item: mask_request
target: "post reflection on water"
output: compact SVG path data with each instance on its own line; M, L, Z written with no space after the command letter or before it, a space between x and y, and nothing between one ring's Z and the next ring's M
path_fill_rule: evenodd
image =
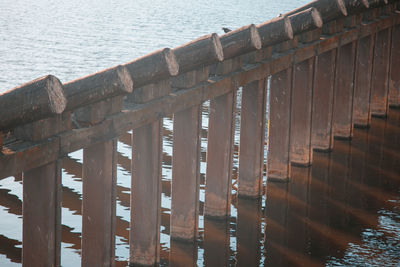
M292 178L288 184L267 183L266 190L265 218L266 222L264 241L265 266L342 266L398 266L400 262L400 145L399 141L400 119L400 112L391 110L387 120L374 118L370 129L355 129L352 141L336 140L333 153L314 153L313 166L309 169L292 166Z
M204 128L202 134L202 164L201 171L199 235L195 243L187 243L169 239L170 223L172 125L168 119L164 125L164 143L162 192L160 266L375 266L399 266L400 259L400 110L391 110L387 119L373 118L370 129L355 129L352 140L335 140L334 149L331 153L314 152L312 168L292 167L292 174L289 183L266 182L263 199L245 199L237 197L235 185L232 190L232 216L222 220L204 218L205 159L207 128L207 106L203 108L204 118ZM75 266L80 264L81 242L81 184L82 162L78 152L63 160L62 266ZM21 239L19 230L22 225L21 175L0 180L0 204L6 211L0 232L0 266L8 266L21 262ZM131 134L127 133L119 138L116 237L116 266L127 266L129 258L130 161ZM237 173L237 153L238 141L236 137L235 145L234 174ZM12 187L5 187L7 180ZM236 184L236 174L232 183Z

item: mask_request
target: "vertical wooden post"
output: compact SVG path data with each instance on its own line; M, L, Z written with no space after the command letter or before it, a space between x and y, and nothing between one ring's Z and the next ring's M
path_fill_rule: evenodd
M200 166L200 150L201 110L201 106L197 105L174 114L173 158L172 162L171 219L170 234L172 239L193 240L197 237L199 209Z
M61 165L59 160L36 168L23 173L23 238L22 261L22 266L60 266L61 219Z
M312 160L311 137L311 122L312 98L313 76L314 58L295 64L293 68L293 80L292 91L290 129L290 162L301 166L309 166Z
M220 96L210 101L209 124L208 135L207 158L206 180L205 201L205 216L214 217L222 217L229 216L230 212L231 198L232 161L233 159L233 144L235 128L236 91L234 87L231 92L225 95Z
M356 58L356 67L355 80L354 95L353 112L354 122L355 126L362 127L369 127L371 116L370 105L371 80L373 61L373 55L375 39L371 34L358 40L358 46Z
M290 68L273 75L272 74L270 91L269 120L268 119L269 125L268 157L268 179L282 181L288 180L290 176L290 164L289 160L290 142L290 117L291 113L290 109L291 101L290 103L292 76L292 68Z
M389 28L382 30L377 32L376 37L374 57L374 64L372 73L371 100L371 111L372 115L385 117L387 114L388 100L387 102L388 94L389 65L390 61L390 48L391 32Z
M262 193L262 189L264 158L265 132L266 108L266 79L254 81L244 86L242 91L241 114L240 140L239 159L238 195L244 197L259 197Z
M133 146L132 153L132 170L131 203L130 246L130 263L141 265L153 265L159 261L160 245L161 197L161 173L162 151L162 119L150 124L137 128L133 130L132 142Z
M333 132L334 136L339 138L350 139L353 134L353 119L352 121L354 82L354 72L356 46L356 42L352 42L347 44L343 45L338 48L335 91L334 103L333 124Z
M315 66L313 96L312 119L312 128L311 143L313 149L321 151L330 151L333 147L332 122L333 107L334 87L337 49L335 49L322 53L316 59Z
M170 233L171 238L189 241L192 241L196 239L198 232L199 202L200 174L200 153L201 141L200 137L201 129L201 105L197 105L178 112L174 114L174 125L172 169L171 208ZM178 76L172 80L172 86L175 90L192 88L197 83L207 80L209 76L209 67L201 67L196 70L189 71Z
M92 145L90 147L83 149L82 190L82 266L114 266L115 254L115 235L116 197L115 193L116 187L117 145L117 140L112 140Z
M400 24L396 24L392 29L392 33L391 56L391 71L389 85L389 105L399 107L400 105Z

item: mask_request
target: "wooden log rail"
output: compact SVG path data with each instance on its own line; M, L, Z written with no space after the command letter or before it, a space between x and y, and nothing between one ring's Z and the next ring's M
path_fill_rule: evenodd
M23 266L60 266L61 200L62 179L60 159L77 150L83 149L82 244L82 266L113 266L115 245L116 165L117 154L116 143L119 136L132 129L132 171L130 239L130 260L131 264L152 265L159 261L160 254L162 121L165 116L174 115L173 145L170 238L178 240L194 241L197 237L199 199L201 104L210 99L205 204L205 216L212 218L224 218L230 215L233 145L235 126L236 90L242 86L238 191L239 197L258 198L263 194L264 149L266 133L268 137L267 179L285 181L290 178L291 163L307 167L312 164L313 150L330 151L334 146L333 138L352 138L353 126L368 127L372 116L386 116L388 107L400 107L400 20L399 1L381 0L315 0L304 6L259 25L248 25L221 36L210 34L173 49L166 48L130 62L63 84L56 77L48 75L0 94L0 179L23 172ZM267 89L271 98L267 104ZM268 106L268 125L265 124Z

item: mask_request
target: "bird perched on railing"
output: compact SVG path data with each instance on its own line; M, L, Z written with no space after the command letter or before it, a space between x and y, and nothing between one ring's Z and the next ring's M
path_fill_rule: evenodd
M225 27L222 28L225 33L227 33L233 30L230 29Z

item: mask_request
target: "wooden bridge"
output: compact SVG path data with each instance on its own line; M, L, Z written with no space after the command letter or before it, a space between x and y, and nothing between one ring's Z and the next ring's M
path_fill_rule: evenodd
M173 115L173 138L170 237L175 240L194 241L198 233L200 165L201 104L210 99L210 106L204 216L213 219L225 218L230 215L233 149L236 102L241 101L238 195L245 198L258 198L263 194L264 148L266 135L268 152L266 172L268 181L286 181L291 178L291 165L310 166L313 161L313 150L330 151L334 148L333 138L352 139L354 127L369 127L372 115L386 117L389 107L400 107L400 1L378 0L318 0L259 25L249 25L223 35L210 34L173 49L166 48L130 62L66 83L50 75L29 82L0 95L0 178L23 173L23 241L22 258L24 266L59 266L61 237L61 193L62 189L61 160L74 151L83 149L82 182L82 266L113 266L115 261L116 197L118 189L116 185L117 139L132 129L132 183L130 199L131 219L129 235L131 264L152 265L159 261L160 254L162 123L164 117ZM237 99L236 91L242 87L242 99Z

